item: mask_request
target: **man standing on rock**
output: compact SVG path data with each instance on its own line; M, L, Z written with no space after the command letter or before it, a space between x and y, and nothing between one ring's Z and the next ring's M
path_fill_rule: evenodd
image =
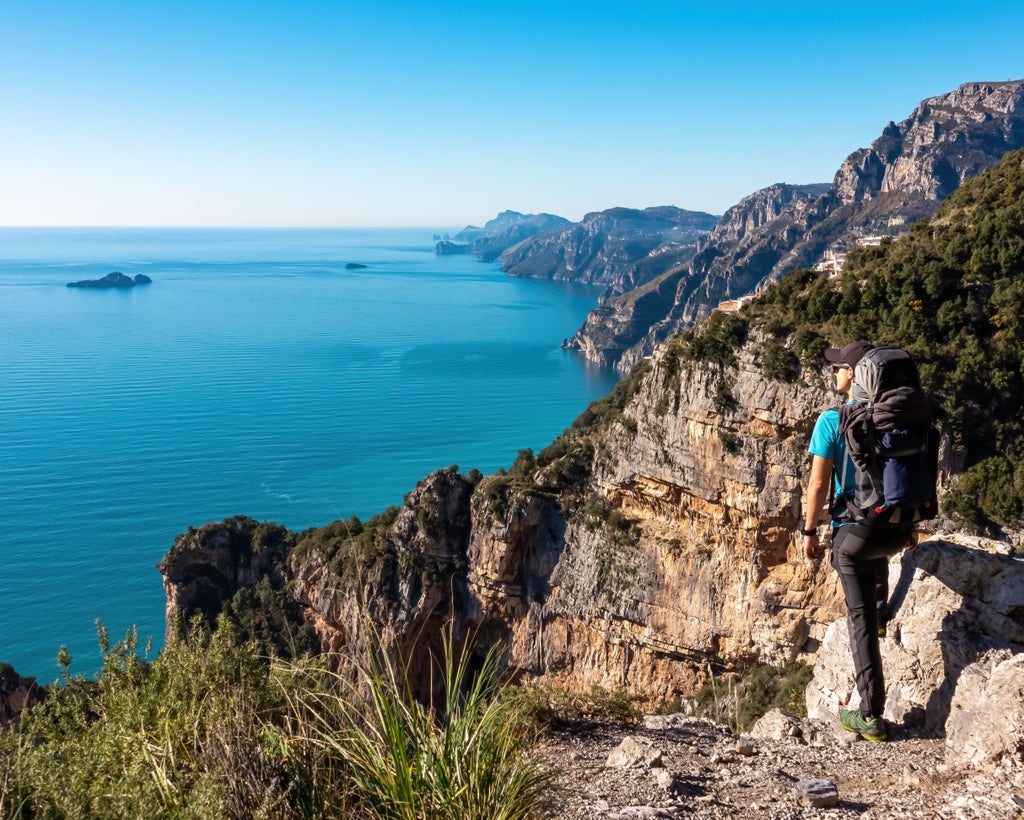
M887 731L884 719L885 691L879 643L880 634L884 634L887 591L888 558L906 545L907 534L899 530L874 529L847 519L844 499L854 497L855 469L851 460L845 458L846 440L839 430L839 408L829 408L816 421L809 448L812 458L803 529L805 557L814 562L821 560L822 548L818 533L819 518L832 485L835 491L830 504L832 563L840 578L848 611L848 622L860 708L840 711L840 725L870 741L886 740ZM874 346L867 342L855 341L840 349L828 348L824 356L831 365L836 390L852 400L855 365Z

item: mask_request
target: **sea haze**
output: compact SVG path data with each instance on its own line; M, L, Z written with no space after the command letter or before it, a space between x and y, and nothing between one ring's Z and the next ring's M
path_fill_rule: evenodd
M354 515L364 519L396 503L428 472L454 464L488 473L510 465L520 448L544 448L593 400L610 392L617 377L559 348L597 302L595 290L506 277L496 266L463 256L434 256L431 230L0 229L0 614L0 660L43 682L55 680L57 648L65 643L74 659L71 672L90 674L100 666L94 620L100 619L116 639L132 624L161 647L165 598L156 564L185 529L240 513L300 530ZM151 276L153 283L126 290L71 289L67 282L99 278L113 271Z

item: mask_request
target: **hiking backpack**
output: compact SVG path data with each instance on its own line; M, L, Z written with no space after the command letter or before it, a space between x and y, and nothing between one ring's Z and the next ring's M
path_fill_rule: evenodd
M935 517L938 511L936 487L938 451L938 431L932 426L928 400L921 386L918 371L912 358L905 350L894 347L876 347L865 353L855 368L851 403L840 408L840 432L846 436L846 458L855 466L855 489L852 497L846 496L846 519L878 527L908 527L915 521Z

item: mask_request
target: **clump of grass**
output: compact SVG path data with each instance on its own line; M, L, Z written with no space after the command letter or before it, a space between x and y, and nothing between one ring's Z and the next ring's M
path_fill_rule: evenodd
M524 755L524 709L518 701L502 697L498 676L499 654L496 646L487 653L475 674L471 674L471 646L456 649L450 626L443 635L441 702L420 703L412 694L404 670L384 653L374 652L367 668L360 670L356 685L337 676L333 685L293 694L292 706L296 721L312 728L307 740L350 777L362 814L375 817L419 819L424 818L531 818L543 813L554 787L555 773Z

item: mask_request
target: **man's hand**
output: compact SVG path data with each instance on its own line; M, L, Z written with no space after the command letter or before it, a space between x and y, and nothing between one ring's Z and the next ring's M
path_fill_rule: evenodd
M805 557L813 563L819 562L822 556L822 548L818 534L804 536L804 549Z

